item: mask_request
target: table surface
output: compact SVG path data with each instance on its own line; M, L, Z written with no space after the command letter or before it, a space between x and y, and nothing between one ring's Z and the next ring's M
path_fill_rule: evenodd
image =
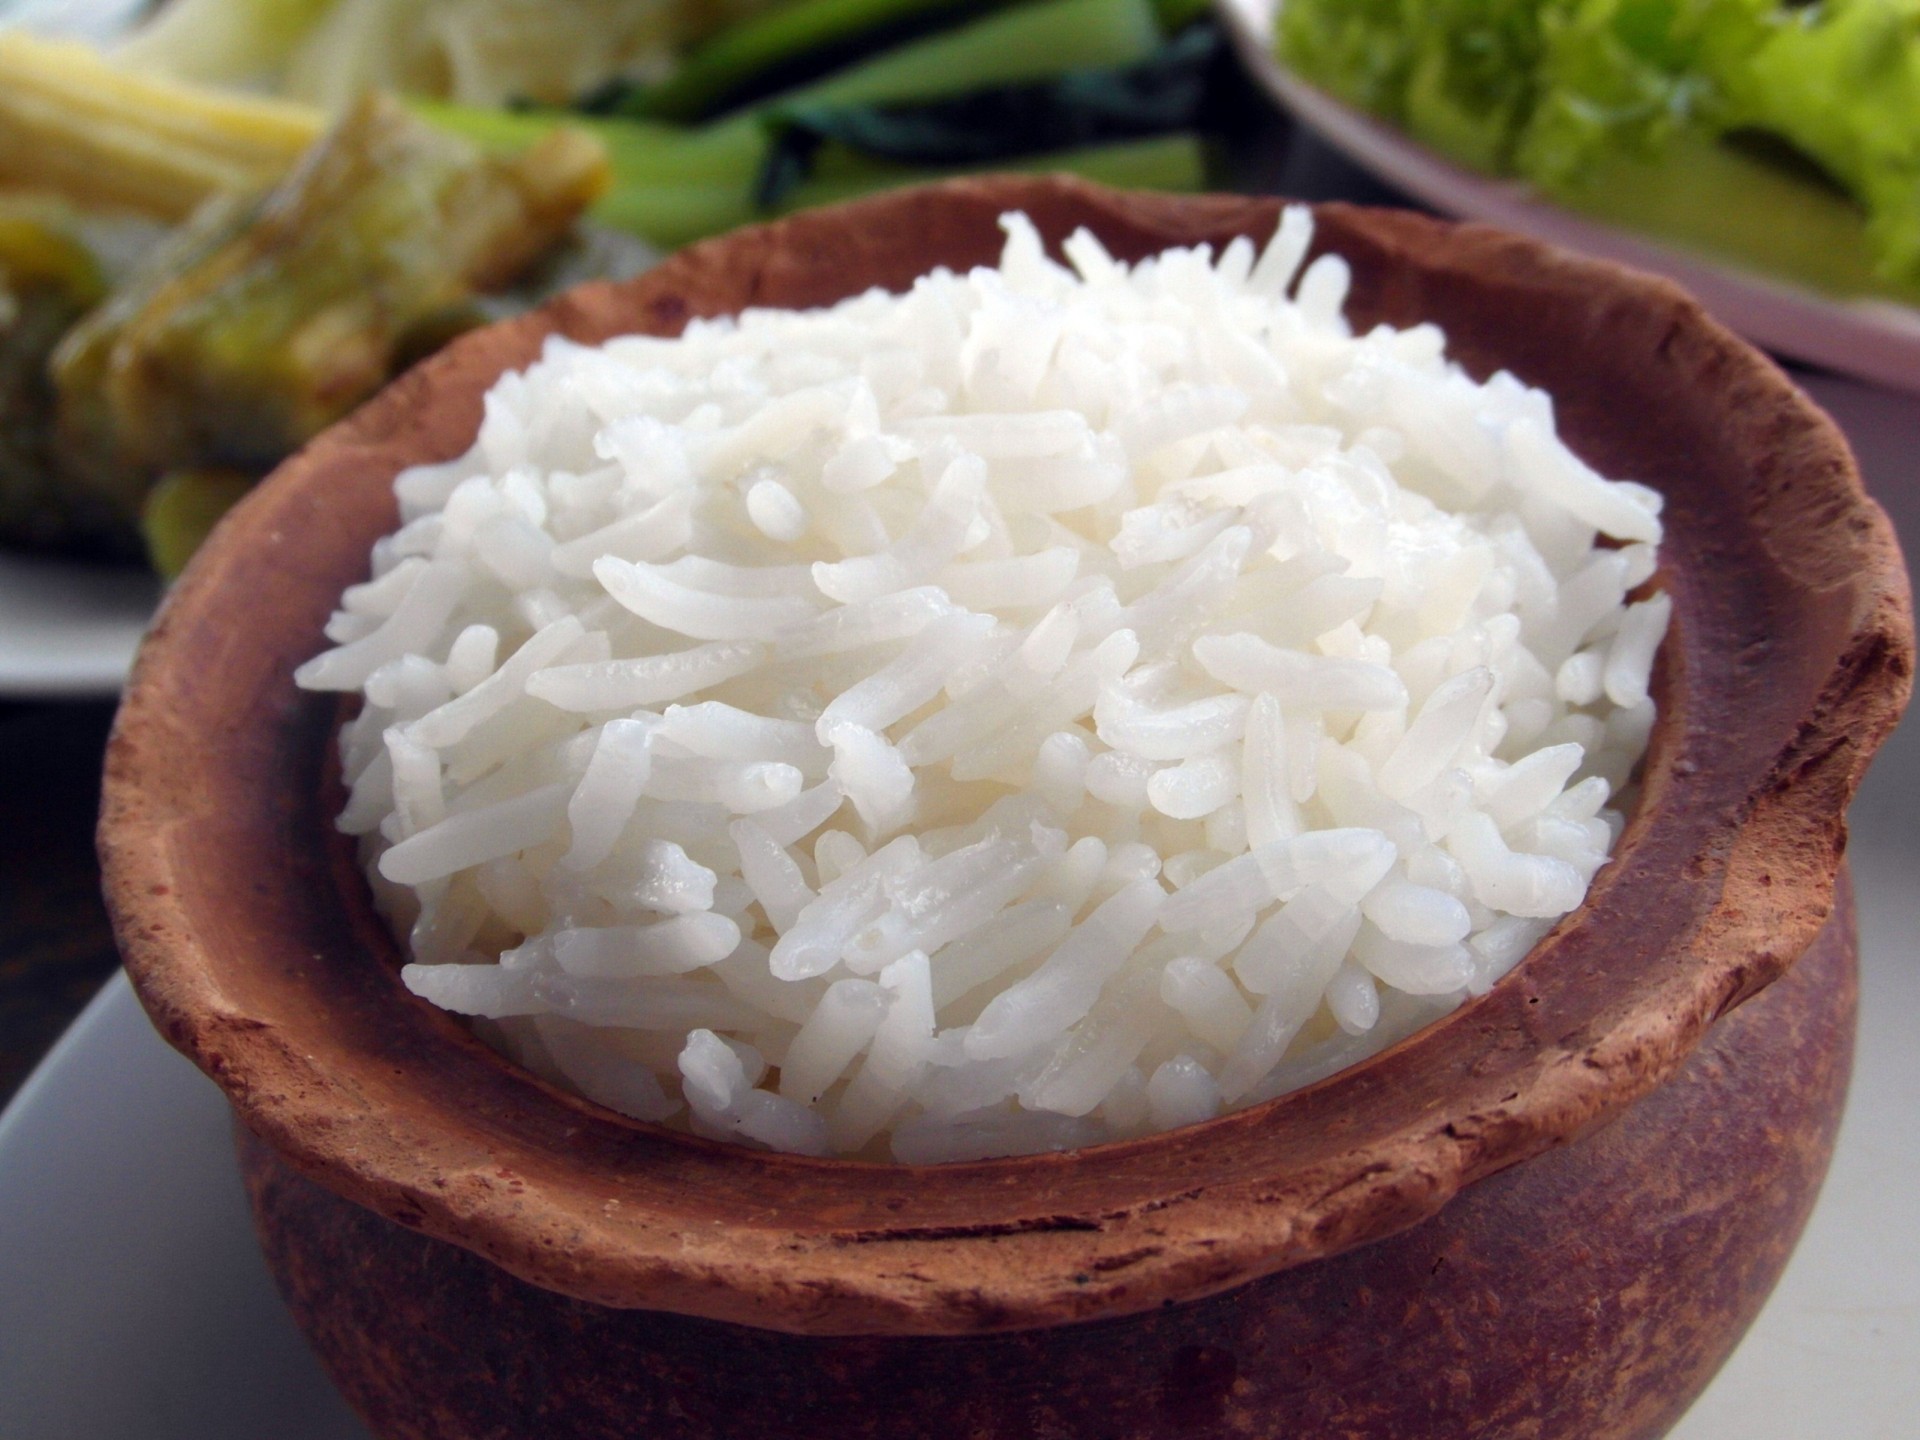
M1920 1207L1906 1206L1906 1222L1860 1245L1859 1225L1886 1226L1885 1209L1869 1212L1855 1196L1889 1187L1909 1196L1920 1191L1920 1144L1913 1139L1912 1117L1920 1112L1920 1051L1908 1039L1913 1018L1920 1017L1920 966L1914 963L1914 937L1920 934L1920 806L1920 725L1908 723L1889 741L1854 806L1852 854L1861 903L1864 971L1861 1065L1880 1076L1872 1093L1858 1092L1843 1135L1842 1154L1810 1233L1775 1305L1796 1286L1827 1284L1833 1272L1848 1277L1850 1301L1834 1304L1816 1332L1748 1346L1738 1353L1702 1408L1716 1407L1708 1425L1698 1410L1683 1429L1688 1436L1822 1433L1815 1411L1781 1429L1778 1388L1765 1385L1766 1372L1782 1363L1778 1345L1820 1349L1841 1381L1849 1358L1893 1327L1903 1333L1920 1328ZM53 1041L117 966L91 845L100 762L113 711L111 702L0 704L0 1105L10 1097ZM1920 545L1920 401L1820 376L1798 376L1848 431L1874 494L1893 516L1911 555ZM1316 145L1269 149L1270 162L1251 187L1305 196L1390 201L1395 197ZM1916 1352L1915 1377L1903 1392L1907 1416L1920 1412L1920 1352ZM1896 1418L1882 1433L1890 1440L1909 1433ZM1799 1300L1824 1315L1820 1293Z

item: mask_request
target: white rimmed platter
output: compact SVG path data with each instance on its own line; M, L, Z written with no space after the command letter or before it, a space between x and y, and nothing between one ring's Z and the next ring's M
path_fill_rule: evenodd
M119 692L158 599L161 585L154 576L138 567L91 565L0 550L0 699L73 699L111 696Z
M256 1250L232 1153L227 1105L219 1092L160 1040L120 974L95 998L0 1118L0 1384L0 1435L20 1440L369 1440L333 1389L284 1310Z
M1456 165L1382 122L1327 95L1290 72L1273 55L1274 24L1283 0L1217 0L1217 9L1249 74L1286 110L1328 144L1387 184L1445 216L1491 223L1556 244L1668 276L1689 290L1726 324L1770 351L1882 385L1920 395L1920 310L1893 302L1834 299L1583 217L1544 200L1523 183L1485 176Z

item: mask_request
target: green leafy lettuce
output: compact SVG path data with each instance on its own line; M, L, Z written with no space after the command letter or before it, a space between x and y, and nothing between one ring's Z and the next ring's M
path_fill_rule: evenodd
M1920 297L1920 0L1434 0L1286 0L1277 37L1280 54L1299 74L1474 169L1521 176L1573 207L1758 264L1828 290Z

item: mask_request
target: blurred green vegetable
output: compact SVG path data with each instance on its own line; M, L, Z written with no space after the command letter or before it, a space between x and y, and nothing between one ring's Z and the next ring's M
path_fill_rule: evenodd
M767 214L754 195L787 116L851 112L860 107L918 105L1026 85L1047 87L1063 75L1124 70L1147 63L1167 40L1166 24L1183 24L1197 14L1201 0L1005 0L989 6L944 0L805 0L778 6L747 0L742 4L703 7L703 23L721 11L766 11L718 34L688 63L686 89L644 86L600 96L602 108L679 111L818 50L827 41L877 43L879 52L694 127L622 114L477 107L413 97L409 105L437 128L500 152L524 149L563 123L590 131L607 151L613 179L593 218L668 249ZM1193 188L1201 183L1197 141L1133 151L1133 141L1166 127L1104 123L1073 130L1057 124L1019 145L1001 136L970 165L1055 165L1087 173L1140 175L1144 182ZM967 169L954 154L930 150L917 160L898 149L878 156L841 156L812 183L794 188L789 177L781 209ZM306 0L192 0L202 13L192 24L213 24L223 5L254 15L265 30L297 21ZM933 29L904 44L883 43L907 20ZM193 33L184 15L179 35ZM1139 155L1157 157L1142 168Z
M1867 238L1881 278L1920 284L1920 0L1828 0L1810 14L1792 13L1775 26L1750 61L1725 78L1733 122L1780 135L1840 182L1867 211Z
M782 112L799 107L835 107L921 101L1057 76L1066 71L1124 67L1145 61L1164 40L1151 0L1043 0L998 11L693 128L626 118L494 111L416 102L415 109L439 126L488 146L523 147L563 120L583 126L606 146L614 181L592 213L600 222L623 228L668 248L763 217L753 195ZM823 198L938 176L943 170L857 162L841 171L838 183L818 189L802 187L784 196L783 208L802 208ZM1088 173L1074 154L1045 156L1047 163Z
M1279 11L1275 41L1280 55L1299 73L1355 107L1405 125L1408 78L1423 39L1436 40L1444 47L1444 36L1424 37L1417 3L1408 0L1289 0Z
M939 99L887 105L783 102L768 114L773 139L754 189L757 202L768 206L784 198L810 174L822 145L832 142L867 157L914 166L982 166L1047 151L1062 152L1197 128L1206 99L1209 73L1223 52L1217 28L1195 25L1136 65L1071 71L1042 81L990 87Z
M97 261L79 236L68 211L53 202L0 198L0 536L14 543L41 546L57 544L91 548L115 536L114 517L83 497L71 496L62 485L53 453L52 419L55 397L46 364L64 333L103 296L106 282Z
M668 12L678 46L724 19L750 18L698 48L679 81L600 92L605 114L362 98L323 133L324 110L131 73L87 50L0 35L0 181L32 182L90 205L129 206L184 221L111 285L61 224L0 209L0 533L37 540L127 542L137 526L157 567L171 574L248 482L417 358L567 276L631 273L646 242L668 248L761 216L976 169L1070 170L1120 186L1194 190L1204 183L1207 146L1200 133L1219 41L1195 0L791 0L626 0L590 11L604 30L628 14ZM456 15L545 16L562 32L588 7L540 0L178 0L128 53L155 69L290 81L307 55L377 53L401 83L413 85L398 27ZM542 67L577 39L561 35L516 75L575 73ZM646 117L704 112L732 107L697 125ZM583 241L573 222L588 206L600 224Z
M40 39L18 31L0 33L0 185L58 194L74 205L134 210L168 220L183 219L213 195L263 188L275 182L324 132L325 116L315 109L264 98L234 95L126 73L80 43Z
M592 109L639 118L691 122L752 96L786 88L884 49L918 39L934 28L1005 5L1011 0L804 0L799 0L722 30L692 52L662 83L627 85L605 95Z
M524 99L559 104L613 77L664 75L680 50L717 30L768 7L772 0L171 0L120 48L119 57L134 69L202 83L267 89L336 111L373 88L486 106Z
M524 154L500 159L432 129L392 102L371 97L351 111L282 183L263 197L232 196L204 208L131 278L69 330L49 362L58 411L57 455L68 486L134 522L154 474L167 468L230 467L259 474L372 393L392 375L416 325L437 325L470 295L501 287L559 241L605 184L605 162L597 146L576 132L559 129Z
M1287 0L1276 37L1281 55L1298 73L1473 168L1523 176L1573 208L1752 263L1834 292L1920 297L1920 0Z
M1151 0L1046 0L1006 9L883 54L750 108L746 113L775 104L843 104L935 99L992 85L1039 79L1069 70L1130 64L1145 59L1164 39Z
M1115 188L1193 191L1204 186L1208 161L1204 142L1192 133L1182 133L1029 155L993 163L995 173L1072 173ZM811 178L791 192L781 208L788 211L850 199L884 188L979 173L979 167L959 166L935 168L894 164L845 153L822 157Z
M141 532L148 557L161 578L171 580L178 576L206 536L231 507L236 504L255 483L255 477L243 472L216 469L175 471L163 475L146 496L141 513Z

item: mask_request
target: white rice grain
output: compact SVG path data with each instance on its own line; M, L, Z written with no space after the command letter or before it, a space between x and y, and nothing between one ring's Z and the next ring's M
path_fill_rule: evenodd
M1435 326L1352 334L1341 312L1352 275L1293 208L1263 250L1244 240L1123 265L1083 230L1056 264L1025 217L1009 216L1003 263L806 313L757 310L595 348L559 341L492 391L471 453L397 478L404 526L375 546L370 578L346 591L299 683L362 697L342 735L343 815L413 956L402 979L556 1081L633 1118L772 1149L931 1163L1062 1148L1200 1121L1329 1075L1498 983L1585 894L1624 823L1606 804L1630 779L1656 718L1650 692L1673 603L1656 592L1659 496L1598 475L1556 437L1551 400L1504 373L1478 382L1449 362Z

